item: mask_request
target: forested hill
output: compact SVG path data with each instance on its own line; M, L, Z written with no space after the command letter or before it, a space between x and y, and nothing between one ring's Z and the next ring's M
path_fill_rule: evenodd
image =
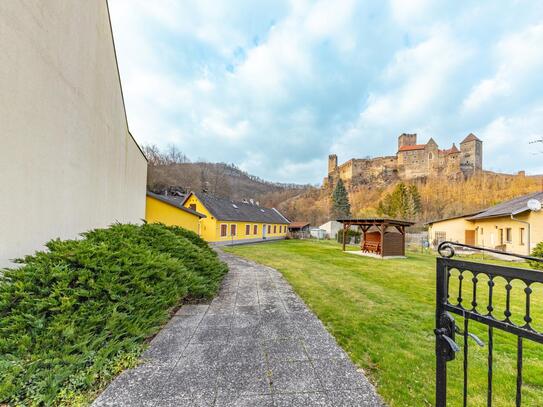
M453 180L446 178L435 178L410 182L400 189L411 191L405 196L398 192L399 182L388 185L375 185L371 184L358 186L349 190L349 196L352 215L357 217L388 216L417 221L420 226L429 221L481 210L507 200L530 193L543 190L542 176L509 175L485 172L470 178ZM286 201L278 206L288 216L292 218L302 218L317 226L329 219L331 190L324 188L319 190L306 191L295 198ZM401 208L394 214L395 199L403 201L413 196L412 191L416 191L416 209L407 211L408 215L401 214L406 211Z
M175 192L186 193L190 191L205 191L218 196L230 197L234 200L251 199L261 201L262 205L274 206L311 188L309 185L290 184L271 182L267 181L243 171L233 164L222 163L192 162L182 153L173 146L164 152L154 146L145 146L144 150L148 160L148 189L156 193Z

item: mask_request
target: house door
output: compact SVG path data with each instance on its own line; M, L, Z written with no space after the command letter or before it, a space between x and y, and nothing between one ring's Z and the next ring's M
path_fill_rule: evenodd
M503 229L499 229L499 244L501 247L504 243L504 231Z
M475 245L476 244L475 239L476 235L475 234L475 230L465 230L465 244L471 245Z

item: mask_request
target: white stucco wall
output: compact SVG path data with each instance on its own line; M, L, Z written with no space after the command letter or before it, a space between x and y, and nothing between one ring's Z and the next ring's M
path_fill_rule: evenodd
M1 0L0 8L0 265L5 265L8 259L30 253L40 248L45 241L55 237L72 238L91 228L106 226L114 221L139 222L145 214L146 161L128 131L116 61L106 0Z

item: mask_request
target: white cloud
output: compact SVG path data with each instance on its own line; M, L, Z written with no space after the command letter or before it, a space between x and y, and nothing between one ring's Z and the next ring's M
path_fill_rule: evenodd
M495 45L493 52L497 67L495 75L489 78L482 79L479 83L475 85L463 103L463 109L467 112L476 112L480 109L516 94L521 94L533 86L533 81L539 81L543 67L543 24L537 24L504 37Z
M422 141L431 136L446 147L472 131L485 139L485 160L489 167L499 167L502 159L518 166L528 165L533 171L541 166L525 152L527 144L521 138L533 137L543 125L539 120L543 103L543 83L539 79L543 66L543 7L531 6L529 11L511 14L519 8L514 0L474 5L454 4L425 0L378 2L361 2L353 0L260 0L257 5L251 0L220 2L209 0L109 0L130 128L139 142L163 145L176 142L189 157L220 161L235 161L241 168L267 179L280 181L319 182L325 171L327 153L334 152L345 158L394 153L397 135L402 132L418 132ZM509 159L513 154L522 157L522 161Z
M543 145L538 143L534 144L530 143L543 138L543 104L522 113L518 115L497 117L480 131L480 137L485 142L484 146L486 155L495 158L490 165L493 169L498 171L515 172L520 169L529 168L529 173L538 174L543 173ZM512 158L510 145L515 144L514 155Z
M414 24L428 24L428 16L432 14L430 10L435 3L431 0L391 0L390 3L392 14L396 22L404 26L411 26Z
M250 126L248 120L232 120L223 110L213 110L202 120L201 125L204 132L210 132L218 139L225 139L231 141L241 139L249 134Z

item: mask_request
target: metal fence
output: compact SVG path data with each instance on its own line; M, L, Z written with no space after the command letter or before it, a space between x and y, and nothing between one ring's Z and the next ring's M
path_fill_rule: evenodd
M406 233L406 249L410 251L424 252L429 251L428 232L420 232L418 233Z
M469 343L471 338L478 346L484 346L483 342L469 331L470 322L486 325L488 334L487 343L488 352L487 357L487 406L492 407L494 356L494 329L499 329L517 337L516 406L522 405L523 366L523 341L528 340L543 344L543 333L535 330L533 325L532 304L533 285L543 282L543 273L535 270L507 267L452 259L455 253L452 246L472 247L444 241L439 248L439 252L443 257L437 259L436 275L437 281L436 292L437 296L436 313L436 407L447 407L447 363L455 360L455 353L461 351L455 340L455 334L461 335L463 340L463 406L467 406L468 394ZM497 296L505 296L505 305L502 316L497 310L494 301ZM455 314L463 318L463 329L458 328L451 314ZM513 301L523 310L521 315L513 315ZM513 255L520 258L539 262L543 260L527 256ZM515 297L511 295L514 286L522 294ZM496 284L501 280L506 284ZM525 322L520 325L519 320Z

